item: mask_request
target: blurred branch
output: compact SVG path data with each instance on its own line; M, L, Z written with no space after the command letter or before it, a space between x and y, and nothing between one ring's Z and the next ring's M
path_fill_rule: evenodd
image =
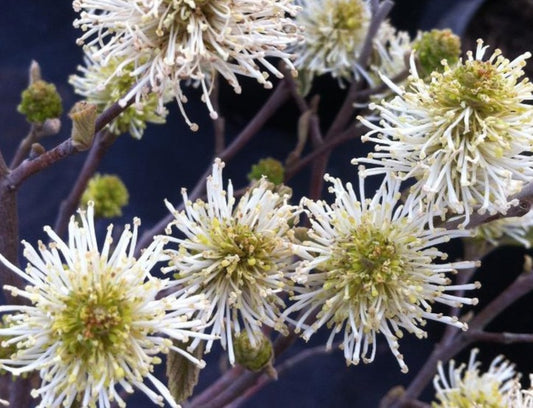
M533 343L533 334L529 333L514 333L504 332L500 333L488 332L480 330L470 330L465 334L473 341L481 341L499 343L503 344L524 343Z

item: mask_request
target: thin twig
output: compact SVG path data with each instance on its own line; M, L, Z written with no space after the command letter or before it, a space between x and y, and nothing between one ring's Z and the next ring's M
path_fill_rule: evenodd
M280 375L296 366L300 363L312 357L322 354L327 354L338 347L339 343L332 345L331 349L327 349L324 345L312 347L303 351L275 366L276 372ZM243 403L265 386L274 380L271 375L263 374L259 379L256 385L250 388L242 395L226 406L225 408L238 408Z
M480 330L469 330L465 335L473 341L480 341L498 343L506 344L521 343L533 343L533 333L516 333L504 332L500 333L488 332Z
M325 152L331 151L336 147L349 141L360 138L363 130L362 126L356 125L350 127L338 137L332 140L325 142L318 148L302 158L296 161L286 170L285 181L289 180L293 177L306 166L310 164L319 156Z
M446 342L441 342L435 346L433 351L407 389L400 400L392 405L391 408L405 407L404 402L418 397L434 375L439 361L447 361L470 344L475 341L473 337L469 337L468 332L461 332L452 337L448 338ZM482 331L484 327L488 324L510 305L523 296L533 290L533 272L530 272L522 274L498 296L494 299L471 320L469 324L471 330L475 333Z
M217 379L217 381L210 385L208 389L207 389L192 400L185 404L183 408L191 408L196 406L200 406L208 402L217 396L239 377L245 370L242 366L237 366L227 371Z
M32 123L28 135L21 141L13 158L10 164L10 169L16 168L28 155L33 144L42 138L50 135L57 134L60 128L60 120L56 118L57 119L47 119L44 123L40 124Z
M69 219L76 209L89 180L93 175L104 156L110 147L114 142L118 136L104 129L96 134L95 139L87 157L75 183L73 188L67 198L61 203L59 212L55 224L54 231L61 237L66 231Z
M79 152L73 145L71 139L69 138L52 149L31 160L25 160L8 174L8 183L10 189L18 189L23 182L32 175L48 167L58 161ZM116 102L97 117L95 124L95 133L101 130L127 108L133 101L133 99L123 106Z

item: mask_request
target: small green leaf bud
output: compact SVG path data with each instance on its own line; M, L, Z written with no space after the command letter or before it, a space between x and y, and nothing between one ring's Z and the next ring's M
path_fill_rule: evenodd
M266 176L267 180L271 182L276 185L282 184L284 179L284 169L283 164L279 161L275 159L271 158L264 158L266 159L261 159L258 163L253 165L251 171L247 176L250 181L256 180L260 180L262 176Z
M75 148L80 151L87 150L92 145L95 132L95 126L97 114L97 106L83 101L81 101L76 103L69 113L69 116L72 121L72 129L71 136L72 142Z
M82 196L81 201L81 207L85 208L90 201L94 202L94 216L100 218L110 218L122 215L122 208L129 202L129 195L127 189L118 176L112 175L105 175L95 174L89 181L85 191Z
M63 111L61 98L55 86L42 80L38 80L31 83L21 94L21 101L17 108L18 112L26 116L27 121L31 123L43 123L46 119L59 117Z
M421 33L412 45L418 58L421 70L420 76L427 76L434 71L443 72L442 60L446 60L449 66L454 65L459 59L461 52L461 44L460 37L454 34L451 30L447 29L442 30L434 29L428 32Z
M260 337L256 345L252 345L247 332L243 331L234 338L235 361L242 366L252 371L257 372L265 369L269 371L273 370L272 365L273 353L272 342L260 332Z
M33 143L30 150L29 157L30 159L34 159L39 156L43 154L46 151L44 147L39 143Z

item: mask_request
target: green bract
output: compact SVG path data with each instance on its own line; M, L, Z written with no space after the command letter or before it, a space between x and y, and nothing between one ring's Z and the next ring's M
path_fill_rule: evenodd
M22 114L25 115L27 120L32 123L42 123L47 119L59 117L63 111L61 98L54 84L48 83L42 80L37 80L31 84L28 88L23 91L21 95L21 102L16 109Z

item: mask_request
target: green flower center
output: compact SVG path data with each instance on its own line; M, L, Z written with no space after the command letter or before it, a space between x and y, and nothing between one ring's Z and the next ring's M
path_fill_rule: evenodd
M336 3L330 2L325 6L325 10L329 10L333 9L333 28L336 30L345 30L353 32L367 26L363 24L366 20L366 9L361 1L355 0L345 0L347 1L335 2Z
M162 5L164 8L164 13L162 13L161 18L156 34L161 37L168 34L172 28L178 35L176 39L177 43L181 43L189 34L187 28L193 17L204 22L212 20L216 13L215 12L224 2L218 2L219 4L210 0L163 0ZM207 26L202 29L207 30ZM226 14L224 11L222 14Z
M441 75L435 75L430 86L430 94L437 105L452 109L457 108L470 107L483 118L506 111L510 102L514 102L516 95L514 88L516 80L510 82L490 61L472 61L466 61L464 65L458 65Z
M63 345L61 355L62 359L80 359L87 363L94 363L98 361L100 356L107 354L118 354L126 348L125 340L130 337L132 318L132 304L122 289L117 285L111 287L107 286L96 288L88 286L69 293L63 301L65 307L55 318L52 327L54 334Z
M358 303L362 296L366 298L379 296L391 290L404 275L404 262L396 244L387 237L387 232L379 230L373 226L363 224L357 228L349 239L338 243L334 249L334 254L326 267L330 272L325 283L325 288L344 289L346 298Z
M307 29L310 32L314 32L313 36L319 39L318 41L309 42L308 47L318 50L331 50L341 46L346 52L351 53L360 47L366 35L366 31L369 24L370 18L369 12L363 1L359 0L330 0L326 2L318 15L314 16Z
M268 273L273 268L272 255L277 246L277 240L268 234L262 234L252 230L248 225L235 223L225 224L221 224L219 220L215 218L212 222L212 226L210 232L211 243L216 249L215 258L222 258L221 265L225 271L225 276L232 278L240 285L247 283L254 282L256 277L260 274Z

